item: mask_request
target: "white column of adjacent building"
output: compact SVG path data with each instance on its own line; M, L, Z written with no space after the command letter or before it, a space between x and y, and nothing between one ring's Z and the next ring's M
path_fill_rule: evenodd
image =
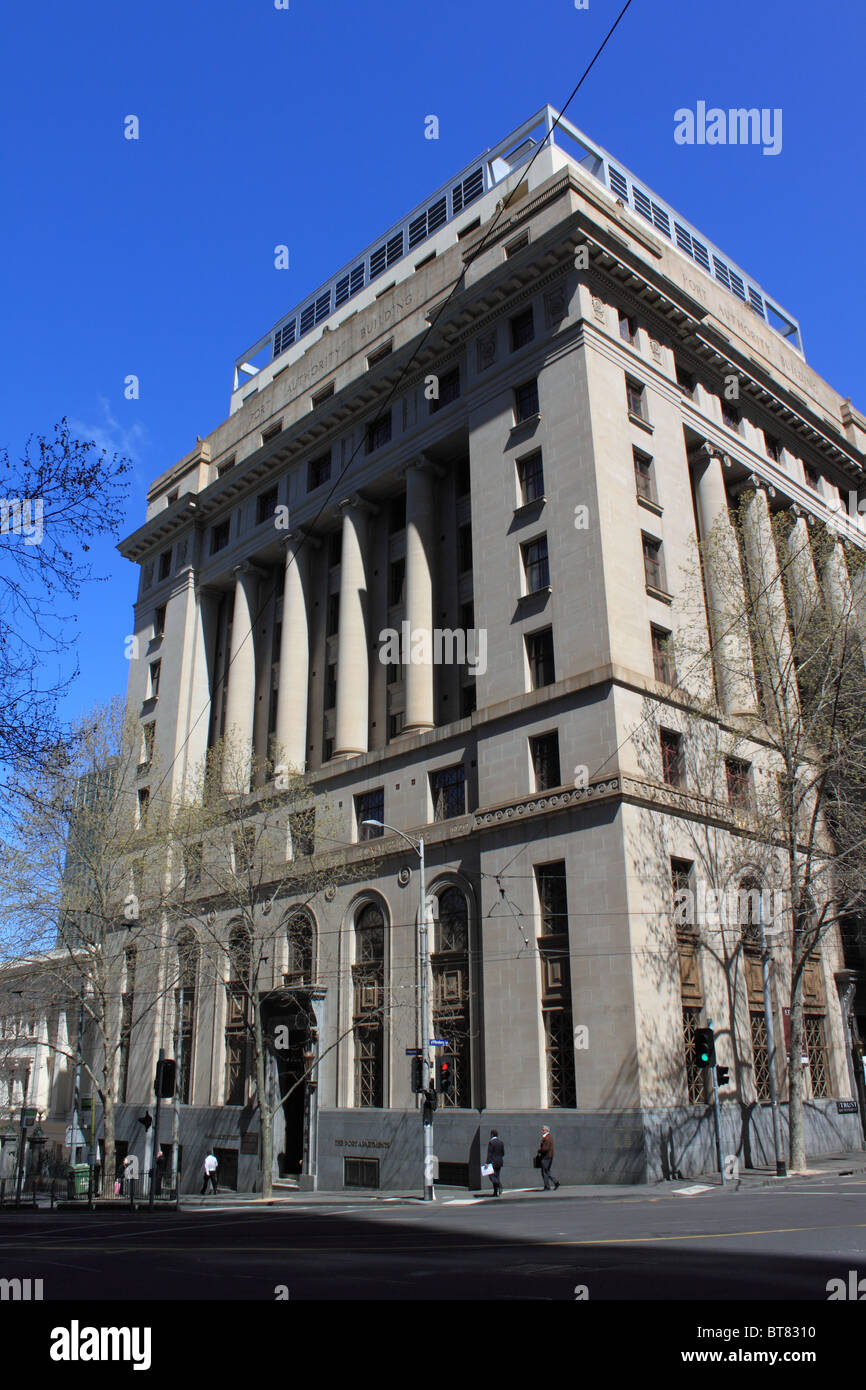
M845 558L843 541L837 539L833 543L823 568L821 579L822 586L834 620L835 631L839 639L844 638L850 645L859 640L862 646L861 633L854 593Z
M773 700L777 715L789 727L799 716L799 700L785 597L769 507L767 485L753 474L748 491L744 491L741 511L745 552L750 578L751 610L757 652L766 699Z
M410 649L403 655L412 657L404 669L405 703L404 731L420 732L434 728L433 615L433 583L432 564L434 540L434 468L422 457L406 467L406 572L405 597ZM420 659L414 659L413 652L418 652Z
M319 542L301 530L287 534L284 544L286 548L280 648L280 665L276 717L276 741L278 759L301 772L305 769L308 715L310 623L309 616L309 573L311 549L318 547Z
M730 520L721 456L704 446L709 456L706 466L696 479L696 497L701 533L703 567L718 696L723 712L727 714L751 714L757 710L747 624L746 596L739 563L737 538Z
M225 715L225 735L227 752L222 771L223 789L228 792L249 791L254 723L256 670L253 626L260 570L249 562L244 562L234 568L235 585L232 628Z
M815 569L807 518L798 507L793 507L795 520L788 534L786 548L786 564L791 581L789 591L795 633L803 631L805 623L816 613L822 602L821 592Z
M340 503L343 516L338 641L336 716L334 756L350 756L368 751L369 711L369 675L368 586L366 572L368 517L375 509L356 494Z

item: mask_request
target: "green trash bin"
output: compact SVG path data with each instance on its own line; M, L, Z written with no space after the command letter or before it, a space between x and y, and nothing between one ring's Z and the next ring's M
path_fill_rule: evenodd
M68 1196L70 1200L82 1196L87 1196L89 1190L90 1176L90 1166L84 1163L70 1165L67 1176Z

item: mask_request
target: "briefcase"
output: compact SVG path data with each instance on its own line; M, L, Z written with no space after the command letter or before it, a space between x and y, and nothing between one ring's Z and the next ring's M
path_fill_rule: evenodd
M533 1160L533 1165L535 1169L540 1169L541 1165L541 1155L537 1152Z

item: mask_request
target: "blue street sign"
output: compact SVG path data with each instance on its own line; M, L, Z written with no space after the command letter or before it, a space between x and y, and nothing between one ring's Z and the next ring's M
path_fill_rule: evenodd
M429 1045L433 1047L444 1047L449 1045L449 1040L445 1039L439 1039L435 1038L429 1040Z

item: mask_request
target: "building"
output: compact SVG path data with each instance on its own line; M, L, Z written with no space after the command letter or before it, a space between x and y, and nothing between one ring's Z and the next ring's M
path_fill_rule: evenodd
M318 1046L316 1076L285 1110L280 1167L310 1185L412 1187L418 1182L421 1125L406 1052L415 1045L417 858L390 828L371 847L369 819L426 841L427 883L438 915L433 935L434 1034L447 1038L457 1081L435 1129L441 1180L473 1182L490 1125L505 1135L509 1181L529 1184L541 1122L555 1130L558 1176L571 1181L636 1181L713 1166L712 1119L697 1093L689 1040L707 1014L724 1019L730 1005L709 953L678 936L667 915L671 886L694 872L685 835L707 789L671 800L672 743L649 771L629 734L649 698L675 708L665 640L677 619L668 584L738 488L756 479L759 527L766 501L830 520L856 546L861 530L838 506L863 485L866 420L807 366L798 323L750 275L610 155L547 107L466 167L302 301L235 363L229 418L151 484L145 523L119 547L141 570L127 705L143 724L138 800L147 809L151 758L159 753L174 795L214 741L230 731L261 758L273 739L338 813L349 866L343 882L302 909L301 947L288 925L272 983L292 1019L292 1066ZM214 1145L225 1181L248 1189L256 1179L256 1122L233 1034L230 980L197 983L194 966L186 986L186 1089L179 1130L190 1168ZM817 1153L860 1144L859 1116L838 1110L856 1094L836 976L844 967L839 933L828 936L809 976L808 1148ZM739 983L738 1081L749 1112L746 1158L771 1153L766 1050L753 971ZM178 1006L169 992L146 1026L133 1026L128 1104L118 1110L118 1135L138 1143L158 1047L171 1051ZM723 1104L726 1151L743 1153L743 1109L731 1092ZM731 872L746 873L732 805L724 801ZM375 850L375 871L353 883L350 866ZM376 1022L356 1025L364 998L382 1001ZM732 692L719 688L721 715L731 713ZM277 904L296 929L299 904Z

